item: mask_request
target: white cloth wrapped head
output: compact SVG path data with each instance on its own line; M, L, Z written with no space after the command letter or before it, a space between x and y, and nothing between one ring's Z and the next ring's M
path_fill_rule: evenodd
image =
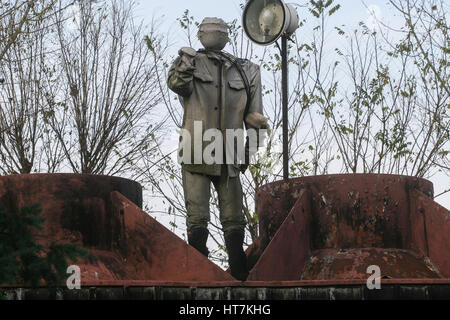
M205 18L199 26L198 37L200 41L206 50L214 50L218 51L222 50L229 41L228 32L228 27L222 19L218 18Z

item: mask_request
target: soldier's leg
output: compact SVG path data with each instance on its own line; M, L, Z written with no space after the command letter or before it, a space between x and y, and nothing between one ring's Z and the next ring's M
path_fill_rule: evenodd
M228 252L230 269L232 276L239 280L244 281L248 275L247 261L246 256L243 250L243 245L246 222L243 213L243 194L242 187L239 176L233 178L229 178L227 172L226 167L224 166L221 177L213 180L219 196L220 218L224 232L225 244Z
M201 174L193 173L183 170L182 173L185 202L187 213L186 225L187 225L188 240L189 244L195 248L204 255L208 257L209 252L206 245L208 236L209 235L207 227L210 219L209 206L211 181L209 177Z

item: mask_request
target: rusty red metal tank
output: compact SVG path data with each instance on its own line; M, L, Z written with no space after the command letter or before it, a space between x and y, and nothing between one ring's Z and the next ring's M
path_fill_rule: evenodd
M143 281L234 281L233 278L147 214L141 210L142 202L142 188L137 182L115 177L95 175L60 174L32 174L0 177L0 204L9 212L19 212L19 208L39 203L42 208L42 216L45 217L44 229L36 232L35 237L39 243L44 245L52 242L74 244L88 249L88 256L79 261L83 284L97 285L114 281Z
M262 187L258 192L256 200L256 207L260 221L260 237L259 246L249 251L252 261L257 260L249 276L249 280L259 281L276 280L288 281L303 280L362 280L368 278L367 269L369 265L377 265L381 268L382 276L388 279L435 279L450 278L450 212L433 201L433 186L431 182L418 178L392 175L358 174L354 175L335 175L300 178L277 182Z
M335 175L298 178L269 184L257 190L256 211L259 217L260 238L247 251L251 268L247 282L238 282L142 210L142 188L138 183L125 179L104 176L65 174L0 176L0 203L10 212L17 212L20 207L40 203L46 220L44 229L35 233L39 243L48 244L52 242L76 244L88 249L89 255L77 263L82 269L82 288L80 295L98 298L103 291L110 297L131 295L124 287L129 287L143 295L150 289L155 299L166 297L158 288L166 287L172 298L192 297L204 291L213 296L217 290L223 298L268 297L282 292L281 297L317 298L316 293L327 299L340 294L352 298L370 298L373 294L365 290L368 266L377 265L381 270L383 289L377 297L407 297L411 296L438 297L450 295L450 212L433 201L433 185L429 181L412 177L389 175ZM99 296L91 292L90 287L97 287ZM27 289L32 298L35 289ZM15 289L8 289L9 294L15 295ZM68 297L75 293L65 291ZM399 291L400 295L389 295Z

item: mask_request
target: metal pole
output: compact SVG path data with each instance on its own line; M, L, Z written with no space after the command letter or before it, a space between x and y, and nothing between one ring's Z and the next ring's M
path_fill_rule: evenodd
M282 62L282 103L283 137L283 179L288 181L289 177L289 141L288 118L288 59L287 40L287 36L282 36L281 56Z

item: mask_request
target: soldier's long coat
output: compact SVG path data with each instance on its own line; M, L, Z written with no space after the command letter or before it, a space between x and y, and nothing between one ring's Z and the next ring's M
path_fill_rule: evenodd
M168 82L169 88L179 95L180 101L184 109L184 114L182 128L188 131L192 139L181 139L180 150L191 148L192 159L189 164L183 162L183 169L190 171L215 176L221 176L221 164L194 164L194 122L201 122L203 132L209 129L217 129L221 131L226 141L226 129L244 129L244 122L247 128L261 129L267 127L267 122L263 115L261 76L259 66L247 60L241 60L241 65L247 77L250 88L250 103L246 115L247 93L244 82L236 66L215 52L207 51L198 51L193 57L181 56L176 59L169 71ZM235 159L234 163L227 165L229 177L234 177L238 175L240 170L238 159ZM235 154L242 145L244 141L235 141ZM203 142L203 149L211 142Z

